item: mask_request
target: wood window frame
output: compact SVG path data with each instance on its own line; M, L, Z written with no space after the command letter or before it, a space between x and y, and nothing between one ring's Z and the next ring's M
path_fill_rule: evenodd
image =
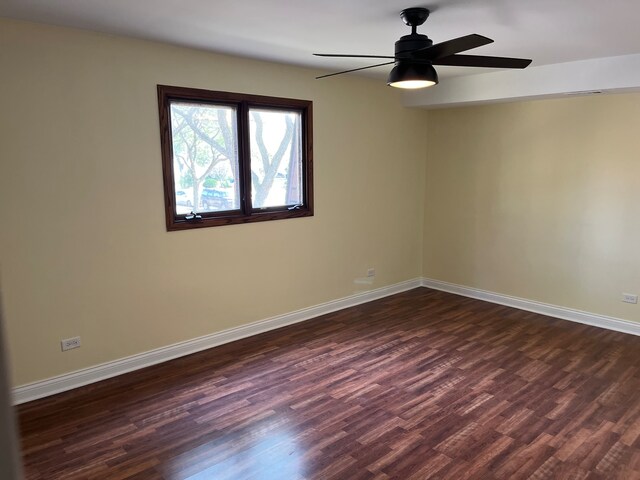
M304 100L208 90L164 85L157 85L164 187L166 225L167 231L174 231L246 223L313 216L312 101ZM175 181L173 167L173 152L171 122L171 105L173 101L188 102L236 107L237 129L238 164L240 181L239 191L240 209L218 212L203 212L198 214L199 218L189 219L187 215L177 213L176 204ZM301 115L301 138L303 203L294 207L282 206L254 209L251 203L251 167L249 119L250 108L273 110L299 111Z

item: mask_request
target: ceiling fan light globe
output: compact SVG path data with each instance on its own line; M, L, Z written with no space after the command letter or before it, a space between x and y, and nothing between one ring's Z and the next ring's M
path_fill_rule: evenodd
M419 80L407 80L398 82L388 83L388 85L395 88L410 89L417 89L424 88L432 86L437 83L433 81Z
M409 89L416 89L429 87L438 84L438 78L437 73L432 65L428 62L402 61L398 61L391 71L388 78L387 84L391 87Z

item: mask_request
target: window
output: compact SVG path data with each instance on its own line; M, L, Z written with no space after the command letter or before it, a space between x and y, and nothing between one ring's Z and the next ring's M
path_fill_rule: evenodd
M167 231L308 216L313 215L312 176L312 102L308 101L231 93L159 85L158 90Z

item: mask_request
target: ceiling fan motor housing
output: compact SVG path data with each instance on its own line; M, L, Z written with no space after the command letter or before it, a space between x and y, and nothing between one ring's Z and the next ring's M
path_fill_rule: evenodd
M402 36L399 40L395 42L395 54L396 58L411 58L411 52L428 47L432 46L433 42L426 35L414 33L408 35Z

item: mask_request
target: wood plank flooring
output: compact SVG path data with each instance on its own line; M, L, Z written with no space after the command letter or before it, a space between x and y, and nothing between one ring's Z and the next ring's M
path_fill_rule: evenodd
M640 338L595 328L422 288L352 308L21 406L19 414L27 479L264 479L378 479L532 479L595 480L640 479Z

